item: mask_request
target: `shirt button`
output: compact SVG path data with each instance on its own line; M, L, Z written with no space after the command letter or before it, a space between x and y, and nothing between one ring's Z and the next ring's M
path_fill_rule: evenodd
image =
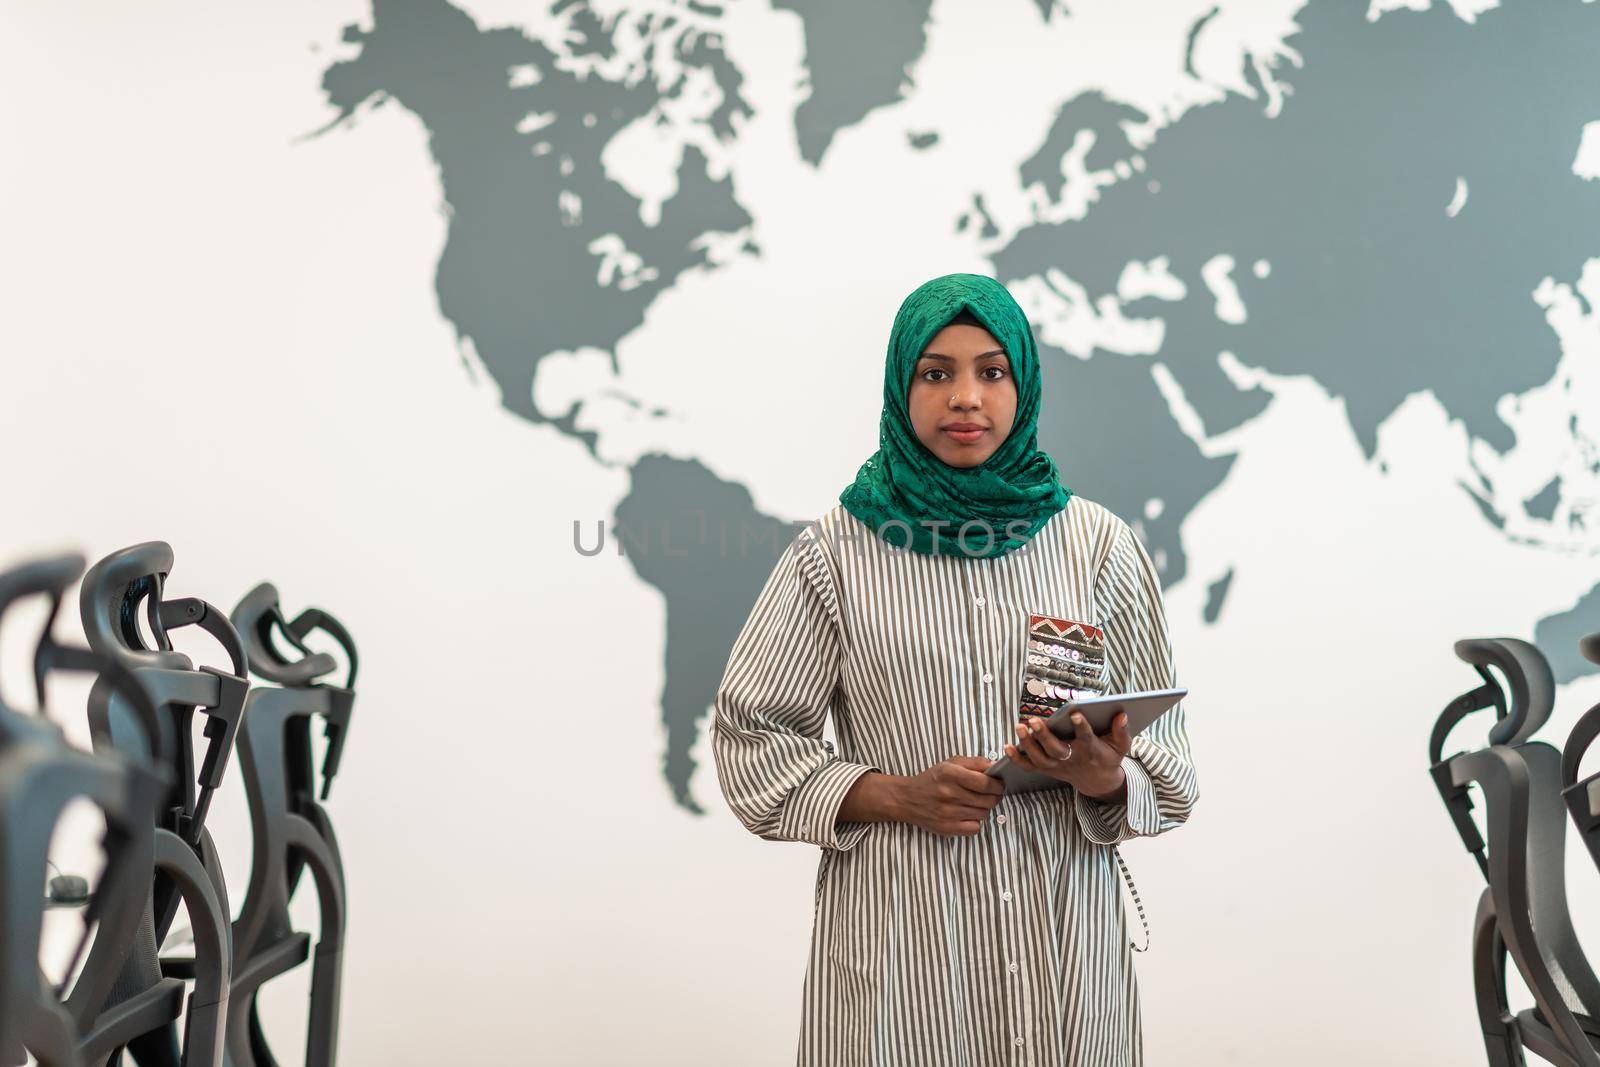
M976 598L975 602L976 606L980 607L984 606L986 601L984 597L980 595Z
M1024 1038L1018 1036L1013 1039L1013 1044L1018 1047L1022 1047L1025 1043Z
M1011 962L1008 969L1012 974L1018 973L1019 969L1019 965L1015 962Z
M1000 758L1001 754L1000 750L991 748L987 753L987 759L996 760Z
M799 829L799 833L803 836L809 833L809 826L800 826Z
M997 814L996 818L996 822L1003 825L1006 821L1007 817L1003 814Z
M1002 902L1010 902L1012 899L1012 893L1009 891L1003 891L1001 895Z
M988 684L992 682L993 678L992 674L985 672L982 676L982 681L984 684Z

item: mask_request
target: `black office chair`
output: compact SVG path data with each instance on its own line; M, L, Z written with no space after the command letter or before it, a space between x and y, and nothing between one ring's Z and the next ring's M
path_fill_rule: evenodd
M1600 867L1600 772L1579 781L1577 777L1583 757L1600 732L1600 703L1583 715L1575 725L1563 750L1561 773L1562 795L1570 816L1596 865ZM1579 643L1581 652L1593 662L1600 663L1600 632L1583 637Z
M34 561L0 572L0 619L19 599L47 596L50 608L32 657L37 714L31 715L8 706L0 694L0 1053L8 1064L22 1064L28 1052L44 1067L71 1067L104 1061L94 1055L96 1032L117 1020L86 1018L61 1001L93 934L98 944L130 945L147 903L157 804L169 782L153 764L115 754L91 754L74 747L46 716L46 679L56 672L91 672L105 679L140 717L152 721L157 712L135 680L123 668L84 648L62 645L52 635L65 592L84 570L82 556L63 555ZM69 891L82 899L83 931L60 982L52 987L41 971L39 958L49 846L66 805L80 798L93 803L105 820L104 868L92 895L86 885ZM76 982L96 1002L104 1000L114 974L86 972ZM60 874L50 882L54 894L69 878Z
M286 622L275 587L265 582L246 594L231 616L244 642L251 670L274 684L250 689L238 742L238 756L251 814L254 862L240 916L233 928L237 964L228 1027L228 1049L232 1067L272 1067L275 1062L259 1020L256 999L261 985L307 960L310 934L293 929L288 906L302 872L309 868L319 896L321 931L313 962L306 1067L330 1067L335 1062L346 904L342 859L329 817L318 801L310 730L313 717L324 719L327 745L323 760L321 798L326 799L342 753L353 703L357 656L351 636L335 618L316 608ZM343 685L317 681L338 669L333 656L309 650L303 639L316 629L326 632L343 648L348 664ZM275 635L300 655L291 660L276 647Z
M242 646L224 614L199 599L163 600L164 582L174 563L169 545L151 541L112 553L89 570L81 586L80 611L90 647L133 674L159 713L154 722L139 720L101 679L90 693L89 716L97 751L131 752L151 758L172 776L158 816L150 903L133 943L117 955L92 952L84 970L115 969L115 982L99 1010L120 1012L128 1018L105 1037L107 1053L126 1046L141 1067L196 1067L223 1064L223 1034L231 972L228 891L215 850L204 824L212 794L221 782L241 716L248 686ZM167 630L194 624L211 634L229 656L231 670L208 666L194 667L188 657L173 650ZM162 960L158 950L174 919L180 897L187 908L197 947L193 958ZM205 715L206 753L196 765L191 729L195 712ZM184 1017L181 995L186 978L197 981L181 1043L176 1024ZM220 968L221 988L200 1002L200 990ZM139 631L138 614L143 607L153 649Z
M1578 942L1567 907L1564 862L1565 820L1560 802L1561 754L1550 745L1530 739L1551 715L1555 684L1547 662L1533 645L1513 638L1457 641L1455 654L1475 668L1485 683L1456 699L1440 715L1430 740L1431 773L1458 832L1490 884L1480 899L1474 927L1473 960L1476 1002L1489 1063L1497 1067L1523 1064L1523 1046L1563 1067L1600 1067L1600 985ZM1487 747L1443 757L1443 745L1452 728L1473 711L1493 706L1498 712ZM1508 953L1535 998L1534 1008L1512 1013L1505 990L1505 958ZM1468 787L1476 783L1483 794L1487 846L1473 821ZM1504 690L1488 670L1496 667L1507 679Z

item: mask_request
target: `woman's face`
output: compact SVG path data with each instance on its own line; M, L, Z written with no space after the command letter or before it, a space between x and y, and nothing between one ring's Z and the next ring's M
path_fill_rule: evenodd
M908 392L908 407L913 427L921 443L945 463L957 467L975 467L985 462L1008 437L1016 413L1017 393L1009 362L1002 346L984 328L966 324L952 324L935 335L919 358Z

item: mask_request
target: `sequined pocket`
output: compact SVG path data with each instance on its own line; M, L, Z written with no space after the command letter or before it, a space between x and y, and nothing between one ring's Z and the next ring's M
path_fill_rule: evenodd
M1022 680L1019 719L1035 716L1049 716L1065 702L1081 696L1102 694L1107 690L1104 631L1090 624L1031 612L1028 617L1025 664Z

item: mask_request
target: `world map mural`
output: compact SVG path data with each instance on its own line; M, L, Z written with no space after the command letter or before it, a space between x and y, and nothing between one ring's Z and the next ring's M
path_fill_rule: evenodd
M1095 89L1068 97L1042 138L1016 145L1008 165L1035 205L1029 219L996 221L978 188L964 212L930 220L967 240L1036 320L1047 396L1114 398L1106 402L1045 405L1040 447L1073 458L1071 486L1133 522L1169 586L1188 575L1184 520L1226 481L1238 453L1205 444L1263 414L1275 400L1262 375L1312 379L1339 401L1366 459L1382 468L1379 431L1409 397L1426 392L1466 431L1472 461L1458 488L1499 535L1555 552L1595 553L1600 461L1594 407L1578 402L1571 337L1595 330L1585 263L1600 253L1600 184L1576 168L1588 124L1600 120L1600 4L1519 1L1463 19L1444 6L1370 17L1358 3L1318 0L1301 9L1280 48L1245 59L1240 89L1168 117ZM599 465L603 431L586 420L582 399L553 410L536 399L547 359L580 348L615 351L680 280L763 259L763 217L740 202L737 173L712 165L755 113L718 28L730 5L698 2L624 13L566 0L549 9L553 33L487 27L444 0L374 0L370 25L344 30L351 52L326 66L322 86L335 115L317 137L361 137L361 115L374 108L403 108L424 125L449 224L435 279L438 307L517 417L575 439ZM758 551L730 555L707 530L783 528L806 517L761 514L750 490L693 458L648 452L634 459L613 519L620 528L685 530L675 554L629 553L634 572L666 602L663 777L679 805L699 811L688 784L727 651L787 535L760 539ZM915 93L932 0L878 4L775 0L802 21L808 89L792 117L800 167L825 167L841 133ZM1554 604L1535 632L1563 683L1593 668L1576 654L1575 637L1600 627L1600 586L1570 604ZM675 156L673 188L646 193L613 179L608 155L666 131ZM1533 492L1502 482L1503 465L1551 409L1564 412ZM1232 571L1210 580L1203 614L1213 624L1225 614ZM950 132L936 126L900 131L905 151L926 152ZM1178 63L1192 67L1216 10L1194 20ZM664 413L651 396L620 396L647 419ZM1037 0L1041 23L1068 16L1068 6Z

